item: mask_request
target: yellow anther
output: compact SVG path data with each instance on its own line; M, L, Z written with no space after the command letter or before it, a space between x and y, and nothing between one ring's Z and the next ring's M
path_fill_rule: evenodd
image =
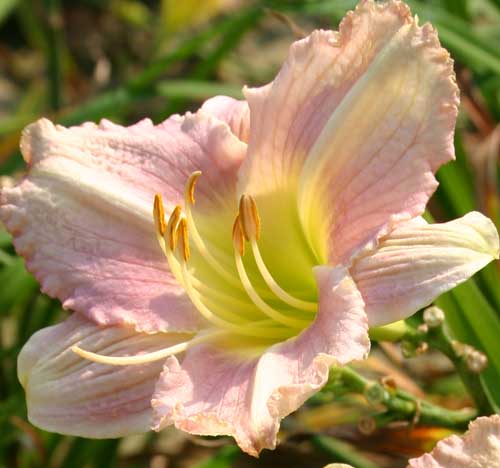
M188 235L188 231L187 220L183 217L180 221L178 227L178 233L179 247L185 262L189 261L190 255L189 240Z
M203 173L200 171L195 171L189 177L185 187L185 199L194 205L195 201L195 195L194 197L195 188L197 181L198 177Z
M245 240L243 231L241 223L240 215L237 215L233 225L232 236L234 249L239 252L240 256L243 256L245 252Z
M157 231L158 231L162 237L166 233L166 228L164 208L161 195L157 193L155 196L154 201L153 214Z
M255 199L251 196L245 194L241 196L239 206L239 214L244 236L247 241L260 238L260 220Z
M194 195L195 184L198 177L202 174L201 171L194 171L191 175L186 183L184 191L184 201L185 215L188 223L190 236L197 250L207 263L221 276L229 283L241 290L241 286L237 280L229 270L224 266L220 262L211 252L199 232L196 225L191 208L195 200ZM218 256L224 256L223 251ZM213 249L215 247L209 246Z
M177 231L181 217L182 211L181 206L177 205L171 214L168 223L166 227L166 231L168 234L168 241L170 250L173 251L175 250L177 243L178 236Z

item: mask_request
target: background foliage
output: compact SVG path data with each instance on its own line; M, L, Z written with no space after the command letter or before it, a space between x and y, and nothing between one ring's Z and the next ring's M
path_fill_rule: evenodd
M260 85L272 80L286 54L287 47L294 39L318 27L336 27L339 20L357 2L350 0L241 1L205 0L161 1L117 0L0 0L0 171L5 185L22 176L24 166L17 146L23 126L43 115L66 125L104 118L127 124L147 116L158 122L171 114L196 109L204 99L219 93L240 98L242 84ZM24 395L16 376L16 355L33 332L58 321L65 315L58 302L40 294L37 284L13 251L9 235L0 229L0 467L184 467L207 468L244 467L320 467L329 462L344 461L361 468L406 466L406 459L428 449L449 431L441 428L393 424L374 432L357 426L371 410L363 398L351 395L335 396L327 389L309 401L301 410L284 421L280 446L275 452L265 452L258 461L244 455L227 439L194 438L173 430L118 440L95 441L46 433L27 423ZM423 21L431 21L437 28L443 44L454 56L462 100L456 138L457 162L441 169L438 175L441 184L429 208L435 220L447 220L478 208L500 224L499 174L500 114L500 0L411 0L410 5ZM498 261L465 284L439 298L438 303L444 310L453 336L486 352L490 363L480 380L492 411L500 411L500 279ZM397 345L380 342L361 370L372 377L392 375L402 389L450 408L461 408L472 403L448 361L438 354L428 353L416 359L404 360Z

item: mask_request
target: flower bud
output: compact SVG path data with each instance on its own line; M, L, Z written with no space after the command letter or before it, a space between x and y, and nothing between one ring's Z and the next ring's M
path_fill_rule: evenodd
M401 343L401 351L404 358L412 358L416 356L416 347L412 342L405 340L404 339Z
M458 357L460 357L464 356L470 347L467 345L459 341L455 340L451 341L451 345L455 353Z
M396 390L397 388L397 383L393 376L385 376L380 379L381 384L385 387L391 390Z
M428 332L429 328L429 326L425 323L421 324L420 324L417 329L419 332L424 333L424 334Z
M488 364L488 360L487 356L483 353L475 349L471 348L465 355L465 358L468 369L474 374L478 374L485 370Z
M426 342L422 342L416 347L415 351L416 355L420 355L428 351L429 347L428 343Z
M361 418L358 424L358 430L364 435L370 435L374 433L376 429L376 422L374 418L372 417L364 417L362 418Z
M382 403L388 396L387 392L383 386L377 383L367 387L364 392L364 395L367 401L372 405L376 405Z
M443 310L436 306L431 306L426 309L423 314L423 318L426 325L430 328L435 328L442 325L444 321L445 317Z

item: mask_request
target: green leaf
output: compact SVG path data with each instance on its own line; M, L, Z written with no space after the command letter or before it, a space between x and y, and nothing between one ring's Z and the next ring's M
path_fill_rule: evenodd
M475 194L472 182L472 175L469 170L464 150L461 142L461 138L457 135L455 139L456 161L447 164L441 167L437 173L437 178L440 184L436 193L436 197L444 206L451 217L458 217L476 209Z
M468 67L476 71L488 70L496 73L500 73L500 55L495 44L490 43L486 40L477 32L472 24L459 17L444 10L435 5L413 0L407 0L413 13L417 13L422 22L429 21L437 28L440 40L446 48L450 50L454 58L459 58L462 62L467 63Z
M19 257L13 257L13 261L9 264L5 265L0 272L0 314L6 314L17 304L24 303L31 298L38 288L38 284L31 274L26 271L23 259Z
M165 80L157 83L156 90L158 95L170 98L178 98L190 100L203 100L216 95L224 95L240 99L243 99L242 86L237 86L213 82L197 80Z
M359 468L377 468L377 465L372 462L358 452L350 444L325 435L313 435L311 441L316 447L332 457L331 462L341 462L348 463Z
M15 7L17 6L18 0L3 0L1 1L0 2L0 24L2 24L4 20L6 20Z

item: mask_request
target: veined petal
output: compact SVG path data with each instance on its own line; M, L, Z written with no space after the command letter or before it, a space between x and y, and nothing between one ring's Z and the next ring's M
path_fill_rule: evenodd
M489 417L480 417L470 423L468 431L461 437L453 435L437 443L436 447L429 453L409 461L408 468L492 468L497 466L500 459L500 415L494 415Z
M155 415L154 428L158 430L169 424L174 424L179 428L190 433L208 435L228 434L234 436L241 449L255 456L264 448L274 448L280 420L293 411L326 383L331 364L344 364L354 359L362 359L369 350L368 327L362 299L353 281L344 270L319 267L316 271L321 296L319 312L316 321L298 337L273 346L265 351L261 356L247 355L241 350L204 345L189 349L181 364L174 358L168 359L152 400Z
M262 88L246 91L251 113L251 133L248 156L239 178L239 191L263 195L278 190L298 191L298 210L305 233L318 258L324 261L346 263L354 253L398 222L419 215L437 185L433 174L441 164L453 158L453 132L457 111L458 98L451 59L441 46L431 25L418 26L407 6L396 0L381 3L365 0L342 21L338 32L317 31L292 46L287 60L274 82Z
M247 102L243 100L239 100L226 96L217 96L208 100L203 104L202 109L207 112L228 124L232 132L243 142L248 143L250 131L250 112Z
M62 323L41 330L31 337L22 350L18 358L18 375L26 393L29 420L35 425L48 431L93 438L108 438L143 432L149 429L152 412L150 403L154 388L162 368L162 361L136 366L112 366L99 364L83 359L70 350L73 345L78 345L87 350L108 355L124 356L157 350L187 339L185 334L141 334L123 327L99 327L76 313Z
M230 198L233 204L237 170L246 151L246 145L234 136L227 125L203 111L194 115L174 116L156 127L148 119L126 128L104 121L98 126L89 122L79 127L65 128L42 119L26 128L21 141L21 149L29 167L29 176L17 188L3 188L0 215L7 228L13 234L16 251L25 258L27 266L41 283L43 291L60 299L65 307L87 314L89 318L101 324L129 324L143 331L174 330L186 331L199 328L201 322L191 303L169 271L155 236L152 209L155 192L162 194L168 211L183 199L184 184L194 170L206 171L197 191L207 196L201 206L211 203L215 210Z
M351 273L366 303L366 311L371 326L378 326L405 318L432 302L436 297L466 280L491 261L499 256L499 241L496 229L490 220L478 212L472 212L459 219L441 224L426 224L411 222L402 224L381 240L377 248L354 262Z

